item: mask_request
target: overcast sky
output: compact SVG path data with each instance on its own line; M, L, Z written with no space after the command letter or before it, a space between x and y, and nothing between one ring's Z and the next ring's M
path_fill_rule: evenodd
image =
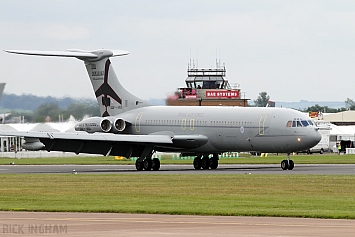
M260 1L246 0L242 1L204 0L199 1L187 0L174 1L164 0L136 1L132 0L68 1L34 1L0 0L1 5L0 24L0 44L2 49L57 50L74 49L122 49L131 52L128 56L112 58L112 64L124 87L142 99L161 99L174 92L176 88L184 86L187 75L187 66L191 58L198 61L198 66L202 68L214 68L217 57L226 66L228 79L231 84L238 83L247 98L256 99L260 91L266 91L275 101L298 101L302 99L313 101L345 101L347 97L355 99L355 1L268 0ZM82 61L72 58L39 57L10 54L0 51L1 82L6 82L5 93L24 94L32 94L42 96L95 98L87 73Z

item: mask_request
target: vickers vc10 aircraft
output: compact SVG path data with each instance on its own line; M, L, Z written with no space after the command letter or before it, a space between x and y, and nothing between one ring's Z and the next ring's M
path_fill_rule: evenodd
M18 54L44 56L74 57L84 62L100 107L101 117L93 117L83 120L74 127L77 132L39 132L1 131L0 135L13 136L23 136L25 140L23 147L30 150L64 151L69 152L131 157L138 157L135 165L137 170L160 170L160 161L156 158L151 159L154 152L177 152L195 156L193 163L194 169L216 169L218 165L218 155L223 152L236 151L249 151L275 153L287 153L287 158L281 162L281 169L291 171L294 167L294 163L289 156L291 152L305 150L317 144L322 138L317 128L310 118L302 113L293 109L262 107L180 106L154 106L129 93L120 83L111 64L110 57L128 55L126 51L114 51L101 49L93 51L74 50L60 51L5 50L6 52Z

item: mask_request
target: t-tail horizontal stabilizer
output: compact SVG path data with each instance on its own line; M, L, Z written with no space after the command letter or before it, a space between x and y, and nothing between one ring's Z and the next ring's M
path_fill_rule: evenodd
M129 53L128 51L122 50L97 50L93 51L77 50L54 51L49 51L27 50L3 50L6 52L10 53L28 55L43 56L47 56L68 57L75 57L82 60L86 61L87 60L99 60L103 57L111 57L128 55Z

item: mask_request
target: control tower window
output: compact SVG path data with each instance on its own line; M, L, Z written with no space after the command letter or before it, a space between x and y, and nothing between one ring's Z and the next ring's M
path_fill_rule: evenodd
M197 89L202 89L203 85L203 82L201 81L196 81L195 84Z
M203 83L203 87L201 88L206 89L216 89L216 85L214 84L217 82L213 81L204 81Z
M230 86L225 76L226 76L226 71L224 67L223 68L211 69L203 69L189 68L188 71L188 76L185 81L188 88L193 88L200 89L230 89Z

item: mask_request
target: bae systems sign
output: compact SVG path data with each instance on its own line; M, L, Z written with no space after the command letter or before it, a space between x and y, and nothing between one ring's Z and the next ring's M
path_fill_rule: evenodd
M211 90L207 90L206 93L206 97L209 98L239 98L239 91L231 91Z

